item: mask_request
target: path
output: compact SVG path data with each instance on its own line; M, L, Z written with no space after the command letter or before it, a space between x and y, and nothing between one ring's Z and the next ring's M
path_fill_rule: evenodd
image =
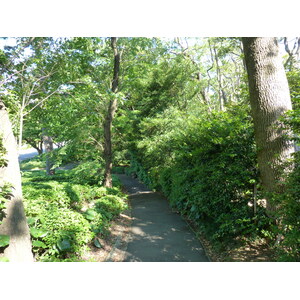
M23 161L23 160L35 157L35 156L39 154L38 153L36 149L32 148L29 149L21 150L19 154L19 162Z
M127 247L125 261L130 262L202 262L209 261L205 254L202 246L193 233L179 215L172 212L166 199L158 193L150 191L147 187L131 177L122 174L118 176L128 192L132 208L132 215L133 219L130 238Z

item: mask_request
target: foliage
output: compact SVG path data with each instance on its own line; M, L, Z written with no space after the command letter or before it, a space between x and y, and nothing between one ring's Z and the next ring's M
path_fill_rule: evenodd
M38 170L44 168L45 164L45 162L43 158L43 156L38 156L32 159L28 159L24 160L20 163L20 166L22 170L23 171Z
M300 261L300 256L299 252L300 244L300 230L299 232L300 224L300 197L299 199L300 191L300 156L299 147L300 125L300 91L299 87L300 73L299 69L294 69L294 70L287 72L293 106L293 110L287 113L283 120L289 130L293 131L293 136L290 137L292 141L296 144L298 151L294 155L293 159L288 164L288 169L293 170L287 175L285 175L285 194L273 195L274 200L279 204L280 208L277 212L277 216L280 221L280 225L277 231L284 239L277 245L276 249L278 253L278 256L281 261Z
M11 194L11 188L12 190L11 184L5 182L0 185L0 225L5 215L4 211L6 207L6 204L9 198L10 192ZM6 159L4 159L4 155L6 154L6 151L3 145L2 137L0 135L0 168L1 168L5 167L7 163Z
M142 139L137 142L136 153L128 172L134 171L140 179L155 188L162 190L169 199L172 207L188 217L193 222L201 227L202 231L214 240L220 242L241 235L259 234L262 229L268 227L268 221L264 214L264 209L260 207L254 219L252 208L247 203L253 203L253 191L254 183L259 181L256 168L255 151L251 119L247 108L234 106L224 112L214 112L207 114L200 111L187 114L174 110L169 110L164 114L151 119L145 119L141 124Z
M32 238L32 243L35 254L38 261L78 261L97 234L104 234L110 226L111 220L127 207L124 199L125 195L120 192L119 188L107 189L93 184L91 178L83 180L85 184L75 184L78 171L68 170L66 171L57 171L56 175L50 177L46 175L44 171L27 171L23 173L23 184L24 204L28 222ZM95 212L91 219L91 210ZM90 185L86 185L88 180Z
M10 240L10 236L6 235L0 235L0 248L3 247L5 247L9 245Z
M6 207L6 205L9 199L10 195L12 191L12 187L10 183L6 183L6 181L3 186L0 186L0 225L2 220L5 215L4 211Z
M0 134L0 168L5 167L7 163L6 158L5 160L4 156L6 153L5 147L3 145L2 137Z
M88 161L82 163L78 166L73 169L72 168L71 174L73 182L83 184L98 184L102 182L103 178L103 162L95 161Z
M283 164L283 178L285 178L284 193L272 195L273 201L277 203L280 208L277 212L277 218L279 221L279 226L277 227L275 232L278 237L282 237L276 245L276 249L279 261L300 261L299 249L300 245L300 217L300 200L299 196L300 190L300 152L296 152L291 160ZM295 144L299 151L300 122L300 92L299 87L300 73L299 69L293 68L293 70L287 72L287 76L290 88L293 110L287 113L282 119L288 130L294 133L290 138ZM292 170L286 174L285 170Z

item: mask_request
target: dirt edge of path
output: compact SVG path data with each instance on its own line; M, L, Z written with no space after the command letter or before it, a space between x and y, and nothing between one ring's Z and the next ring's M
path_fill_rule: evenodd
M102 248L96 248L93 244L89 245L90 249L83 257L84 261L99 262L123 262L125 258L126 254L127 246L130 236L130 231L132 220L130 203L128 203L129 207L126 211L123 212L113 221L108 234L105 238L97 237L98 240Z

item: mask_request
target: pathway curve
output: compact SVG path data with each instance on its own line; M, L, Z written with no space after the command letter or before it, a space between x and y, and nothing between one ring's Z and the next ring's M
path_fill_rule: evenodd
M131 232L126 252L124 261L131 262L205 262L209 261L202 246L194 234L183 220L178 214L172 212L166 199L161 195L148 189L147 187L136 180L126 175L120 174L117 175L128 192L132 208L132 220Z

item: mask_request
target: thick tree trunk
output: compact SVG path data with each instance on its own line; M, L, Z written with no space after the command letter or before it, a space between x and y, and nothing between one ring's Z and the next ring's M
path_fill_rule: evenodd
M104 151L105 169L103 185L106 187L112 187L112 178L111 174L112 170L112 124L115 113L117 109L117 99L115 96L109 103L108 109L104 124ZM113 37L111 39L111 46L113 50L114 54L114 70L112 84L112 92L116 94L118 90L119 75L120 65L120 54L117 48L117 38Z
M44 128L42 129L43 133L43 143L45 148L46 158L46 171L47 175L54 175L55 173L55 169L53 169L53 162L50 156L52 151L53 151L53 141L51 137L46 133L46 129Z
M280 166L282 162L289 158L294 149L293 145L286 137L287 132L283 129L279 119L284 113L292 108L288 84L282 61L279 55L279 51L276 38L242 38L248 76L251 108L254 123L255 137L257 148L257 155L259 168L263 187L266 193L267 203L267 209L269 213L277 209L267 198L268 193L279 192L283 192L283 186L281 183L281 170Z
M21 178L18 157L17 143L13 134L11 125L8 114L2 101L0 99L0 133L3 137L3 144L7 152L6 157L8 166L0 168L0 185L2 186L5 182L10 183L13 187L10 200L9 199L5 213L5 217L0 227L0 234L10 236L10 244L4 251L4 256L8 258L10 262L33 262L33 255L31 251L31 242L28 224L26 220L22 198Z

